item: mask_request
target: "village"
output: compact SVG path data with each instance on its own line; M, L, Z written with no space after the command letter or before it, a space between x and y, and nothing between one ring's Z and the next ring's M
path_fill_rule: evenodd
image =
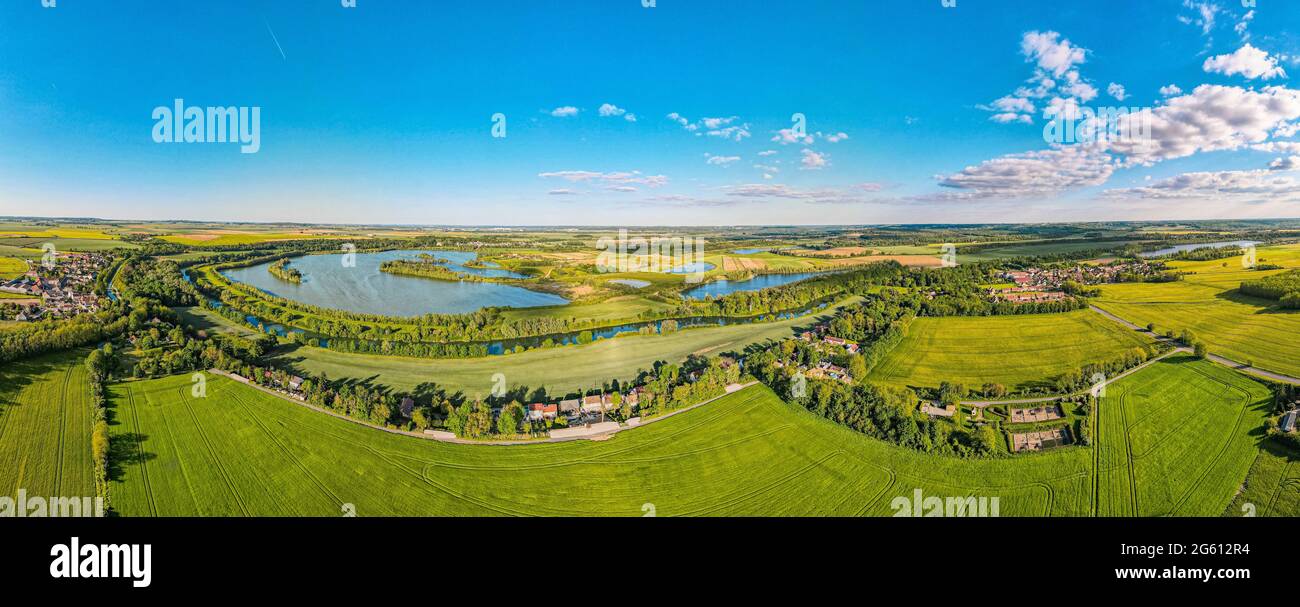
M110 263L110 256L96 253L61 253L54 260L53 264L49 266L39 262L29 262L29 270L21 276L0 283L0 292L8 293L27 297L0 300L8 310L14 321L29 322L52 318L59 319L99 311L99 298L94 292L96 276Z
M999 277L1008 280L1014 286L989 288L990 299L1009 301L1015 303L1033 303L1061 301L1070 297L1065 288L1067 282L1083 285L1098 285L1132 280L1136 277L1153 277L1164 271L1164 265L1159 262L1135 261L1115 261L1106 264L1082 263L1067 267L1051 268L1032 267L1022 270L1012 270L1001 273Z

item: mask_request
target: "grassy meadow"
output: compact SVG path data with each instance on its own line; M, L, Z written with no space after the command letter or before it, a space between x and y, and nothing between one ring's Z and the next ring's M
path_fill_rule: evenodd
M679 363L691 354L712 355L742 349L750 344L792 337L797 327L807 327L834 308L823 313L774 322L687 329L664 335L626 335L582 345L530 350L523 353L465 359L421 359L337 352L321 348L299 347L277 355L275 363L316 375L323 373L334 379L349 378L372 382L401 390L408 390L429 381L451 392L462 391L469 395L486 394L496 373L503 373L511 389L522 386L532 389L545 386L549 393L560 394L594 387L616 378L622 381L633 379L639 370L652 368L656 361Z
M914 495L999 497L1001 516L1079 516L1128 513L1214 516L1224 513L1254 460L1267 391L1258 383L1210 363L1185 359L1157 364L1114 385L1101 406L1104 423L1097 448L1068 447L1037 454L988 460L928 456L873 440L783 402L759 384L704 406L604 440L515 446L455 445L389 434L316 412L221 377L209 377L207 398L192 397L188 375L112 385L113 436L135 450L113 483L114 506L123 515L283 515L338 516L345 504L354 504L358 515L582 515L641 516L651 506L658 516L709 515L892 515L891 500Z
M922 317L914 320L905 339L873 370L869 379L874 382L920 387L936 387L943 381L957 382L976 387L988 382L1003 384L1010 390L1051 385L1055 378L1091 362L1104 362L1132 349L1150 346L1151 340L1089 310L1081 310L1062 314L973 317Z

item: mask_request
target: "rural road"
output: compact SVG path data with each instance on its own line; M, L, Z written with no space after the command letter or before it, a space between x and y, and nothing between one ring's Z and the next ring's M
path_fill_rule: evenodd
M1243 372L1280 382L1300 385L1300 378L1285 375L1250 366L1216 354L1207 353L1207 359L1218 364ZM1130 322L1093 305L1089 308L1105 317L1137 331L1146 332L1145 328ZM1154 335L1155 338L1161 341L1171 342L1176 341L1159 335Z
M1219 355L1207 353L1206 358L1212 362L1249 374L1279 382L1300 385L1300 378L1285 375L1246 365ZM984 407L992 405L1009 405L1042 403L1055 401L1067 397L1083 395L1092 391L1090 389L1068 394L1013 400L979 401L962 401L960 404L977 407ZM1177 340L1149 332L1143 327L1104 310L1094 305L1089 305L1090 309L1106 318L1135 331L1146 333L1158 341L1168 343L1176 343ZM1123 378L1175 353L1193 351L1189 348L1180 346L1112 378L1107 378L1101 385L1107 385Z

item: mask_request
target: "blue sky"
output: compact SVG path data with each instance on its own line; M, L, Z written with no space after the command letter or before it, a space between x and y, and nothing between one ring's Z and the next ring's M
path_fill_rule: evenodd
M1245 8L1240 0L1090 1L960 0L950 9L937 0L897 2L659 1L649 9L636 0L545 2L432 2L360 0L350 9L333 0L186 2L60 0L50 9L37 0L9 0L0 11L0 215L91 216L113 218L441 224L571 225L908 223L1300 216L1300 92L1290 84L1300 73L1300 2L1266 0ZM188 106L260 107L260 150L248 155L229 143L155 143L153 110L178 98ZM1052 146L1043 137L1045 107L1141 107L1154 121L1151 137L1136 144ZM781 139L796 112L806 117L806 137ZM491 136L495 113L506 116L506 137Z

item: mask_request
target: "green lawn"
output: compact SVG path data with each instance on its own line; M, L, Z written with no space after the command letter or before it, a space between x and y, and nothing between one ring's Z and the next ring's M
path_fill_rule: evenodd
M28 496L57 497L92 497L96 495L90 437L93 423L93 412L83 360L84 350L4 364L0 369L0 496L16 497L19 489L25 489Z
M1061 314L1023 315L1010 316L918 318L912 323L907 337L872 371L870 380L883 383L921 387L937 387L942 381L959 382L973 388L988 382L1004 384L1009 390L1051 385L1057 376L1076 370L1085 363L1107 361L1130 349L1148 346L1151 340L1089 310L1082 310Z
M776 322L689 329L665 335L628 335L584 345L532 350L518 354L467 359L421 359L336 352L320 348L298 347L277 355L276 362L315 375L323 373L334 379L349 378L365 380L407 391L422 383L431 382L451 392L462 391L469 395L485 394L493 384L493 374L503 373L511 390L524 385L531 389L544 387L554 395L594 387L612 379L632 380L640 369L651 369L656 361L679 363L692 353L715 355L723 352L742 349L749 344L791 337L797 327L808 327L817 319L829 315L829 311L820 314ZM858 301L853 297L840 305Z
M1107 418L1098 448L1070 447L1012 458L969 460L928 456L876 441L786 404L761 385L748 388L700 408L598 442L582 441L518 446L454 445L389 434L322 414L220 377L209 377L207 398L192 398L188 375L126 383L111 387L115 439L135 450L113 485L114 506L123 515L339 515L344 504L354 504L357 515L583 515L640 516L648 503L658 515L891 515L891 501L920 489L924 497L998 497L1000 515L1061 516L1100 514L1126 514L1125 505L1136 504L1137 513L1216 516L1224 512L1258 453L1255 431L1262 423L1267 392L1260 384L1211 363L1184 359L1159 363L1112 386L1100 409ZM1110 421L1122 416L1122 431Z
M1183 281L1153 284L1116 284L1103 286L1102 297L1095 302L1098 307L1139 325L1154 323L1159 333L1172 328L1176 333L1188 328L1207 344L1210 352L1272 371L1300 377L1300 311L1279 309L1274 301L1243 296L1235 292L1242 281L1270 276L1285 270L1257 271L1244 269L1237 258L1204 262L1175 262L1170 264L1175 270L1191 272ZM1300 245L1258 249L1259 262L1300 269Z

